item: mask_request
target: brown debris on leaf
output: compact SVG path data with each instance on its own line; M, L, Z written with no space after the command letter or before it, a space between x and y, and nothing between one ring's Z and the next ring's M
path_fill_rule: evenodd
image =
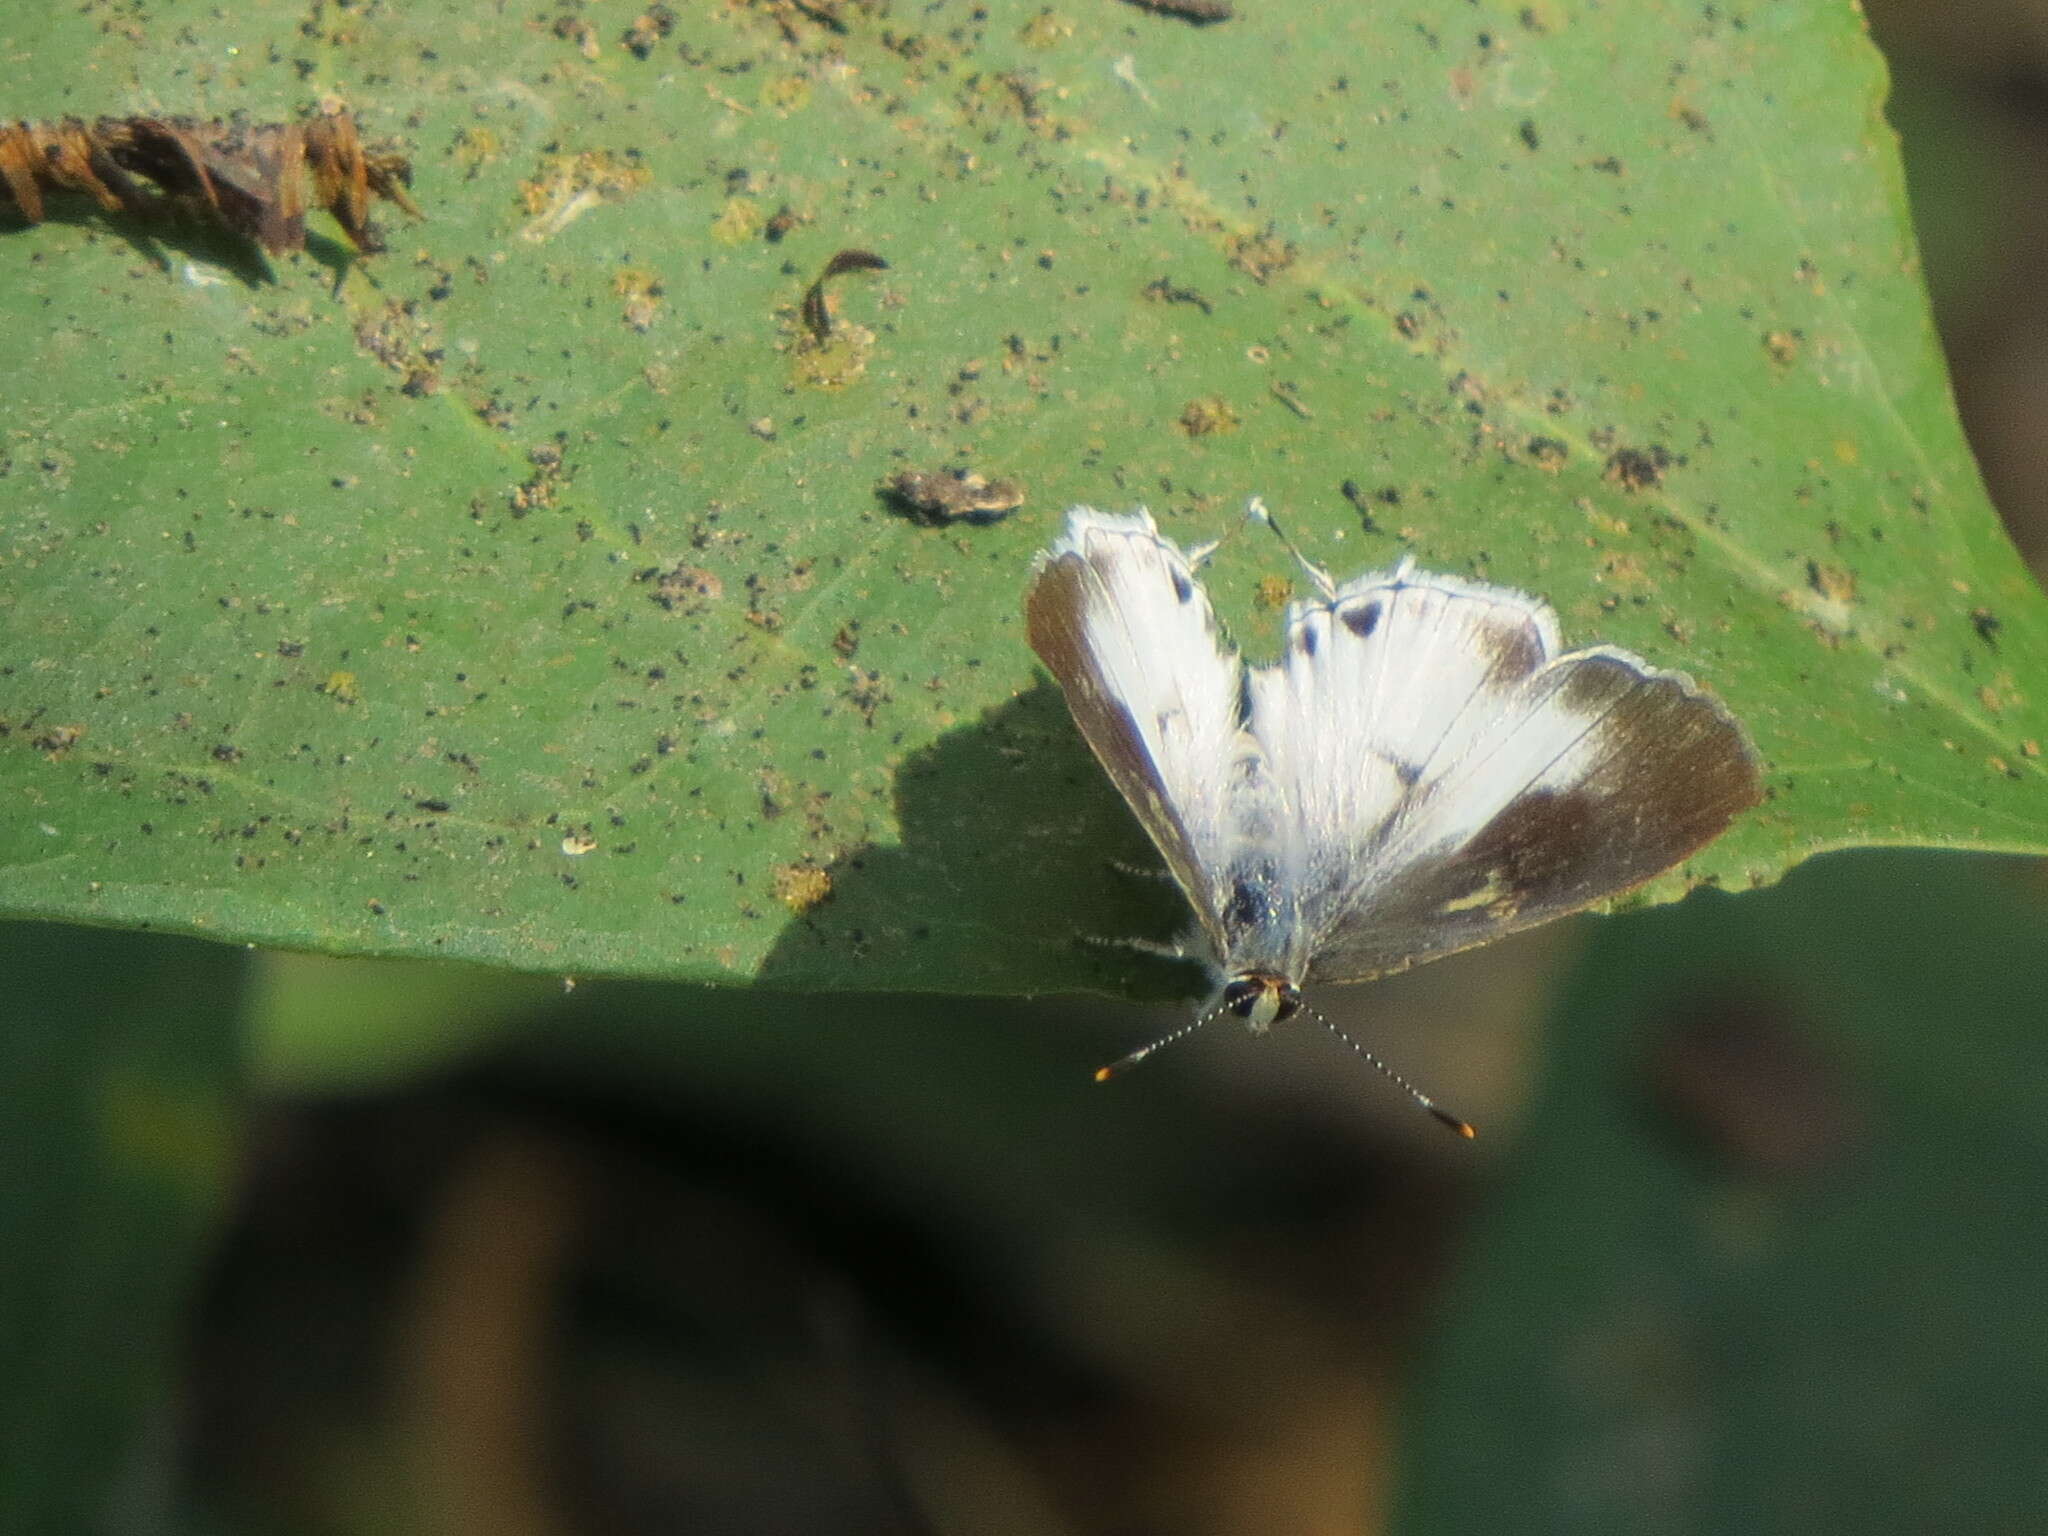
M1638 492L1655 488L1662 484L1665 472L1674 462L1670 453L1660 445L1652 445L1647 448L1624 446L1615 450L1608 459L1602 477L1629 492Z
M274 124L141 116L0 124L0 189L31 224L44 219L46 194L73 193L90 196L107 212L149 219L168 209L197 213L274 255L304 249L307 207L328 210L358 252L371 255L385 248L367 213L373 198L392 202L415 218L423 216L408 194L411 164L402 154L366 149L347 110L314 113L302 122Z
M933 472L906 469L895 474L878 489L878 493L895 511L927 526L943 526L957 521L980 526L1002 520L1023 503L1025 493L1020 483L1010 478L989 479L978 473L962 469Z
M843 249L830 258L802 299L800 311L805 324L816 341L821 344L829 340L835 327L834 317L827 299L825 285L831 279L847 272L886 270L889 264L885 259L870 251L859 249Z
M1125 0L1128 4L1145 11L1186 21L1198 27L1231 20L1235 16L1234 6L1226 0Z

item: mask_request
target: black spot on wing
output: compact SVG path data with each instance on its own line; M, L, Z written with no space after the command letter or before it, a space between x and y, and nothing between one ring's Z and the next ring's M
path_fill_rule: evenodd
M1384 613L1384 605L1377 597L1360 605L1341 610L1338 616L1348 629L1360 639L1369 638L1376 630Z
M1499 686L1531 675L1548 659L1542 632L1528 614L1520 610L1503 606L1491 613L1476 628L1477 642L1489 660L1489 680Z
M1196 590L1190 575L1185 570L1173 569L1171 575L1177 600L1184 605L1192 601Z

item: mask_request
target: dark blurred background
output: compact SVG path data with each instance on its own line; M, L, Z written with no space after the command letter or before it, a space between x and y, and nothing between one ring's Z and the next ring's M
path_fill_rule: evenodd
M1863 7L1894 74L1888 117L1900 135L1928 281L1963 420L1992 498L2038 577L2048 556L2048 456L2042 449L2048 385L2048 309L2040 300L2048 271L2048 6L2016 0L1939 5L1879 0Z
M130 935L16 926L1 945L21 995L51 1001L5 1048L17 1092L138 1139L157 1182L89 1184L56 1117L19 1138L14 1160L40 1188L0 1271L51 1329L11 1379L81 1356L106 1365L60 1385L76 1463L0 1472L0 1499L88 1468L76 1528L265 1533L1176 1533L1363 1533L1386 1529L1817 1529L2042 1528L2048 1407L2027 1394L2041 1275L2038 1115L2048 1104L2039 967L2048 885L2028 863L1898 853L1823 860L1770 893L1549 930L1323 1002L1350 1030L1483 1132L1476 1145L1449 1136L1310 1025L1262 1042L1220 1025L1100 1088L1089 1071L1184 1018L1181 1007L783 996L611 984L579 987L433 968L255 955ZM1872 5L1958 399L1993 495L2038 574L2048 553L2048 5ZM110 1289L90 1275L98 1232L162 1230L151 1260ZM180 1299L171 1328L148 1321L167 1289ZM0 1444L51 1439L19 1419Z

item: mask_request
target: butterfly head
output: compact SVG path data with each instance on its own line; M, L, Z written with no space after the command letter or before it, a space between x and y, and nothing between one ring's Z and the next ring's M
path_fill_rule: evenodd
M1254 1033L1263 1033L1274 1024L1288 1019L1302 1007L1300 988L1286 977L1268 972L1248 972L1230 978L1224 985L1219 1008L1243 1019Z

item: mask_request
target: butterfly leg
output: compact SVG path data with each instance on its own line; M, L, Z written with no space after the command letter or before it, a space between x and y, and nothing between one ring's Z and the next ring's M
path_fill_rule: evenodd
M1192 961L1201 957L1180 941L1160 941L1134 937L1114 937L1084 934L1079 936L1080 942L1093 946L1133 951L1153 957L1177 961Z
M1107 860L1108 867L1121 874L1136 879L1151 881L1172 881L1174 877L1169 869L1157 866L1140 865L1118 860Z

